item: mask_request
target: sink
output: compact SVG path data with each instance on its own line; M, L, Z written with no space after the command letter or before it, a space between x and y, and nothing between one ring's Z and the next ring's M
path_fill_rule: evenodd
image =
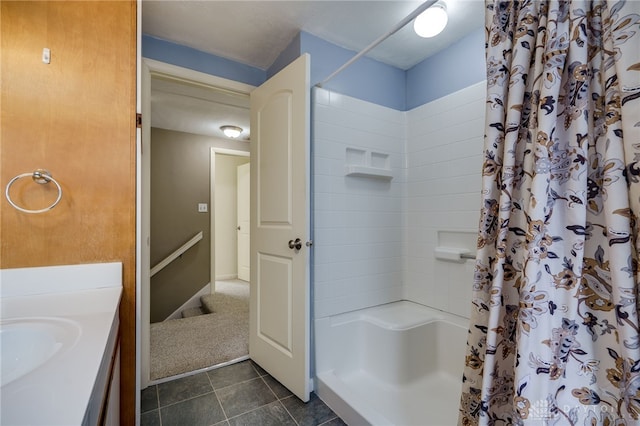
M31 317L27 318L0 319L0 352L1 358L0 373L0 386L2 387L46 364L50 359L72 347L80 335L80 326L74 321L62 318L48 317Z

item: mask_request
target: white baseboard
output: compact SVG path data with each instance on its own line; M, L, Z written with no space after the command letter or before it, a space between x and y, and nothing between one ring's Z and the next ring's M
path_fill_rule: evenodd
M238 278L238 275L236 274L229 274L225 275L217 275L216 277L216 281L233 280Z
M199 291L195 294L188 300L163 321L174 319L182 318L182 311L186 309L201 306L200 297L211 293L211 283L208 283Z

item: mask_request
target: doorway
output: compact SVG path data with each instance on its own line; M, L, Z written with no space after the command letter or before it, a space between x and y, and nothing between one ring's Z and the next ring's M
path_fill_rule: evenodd
M250 278L250 163L245 163L238 166L236 170L237 174L237 201L237 262L238 279L249 282Z
M234 103L234 99L243 98L248 101L248 94L254 87L247 85L151 60L144 59L142 73L143 122L141 188L142 197L141 216L141 292L139 296L141 317L140 342L140 387L144 388L151 383L150 359L151 347L150 343L151 327L151 278L149 274L151 263L151 156L153 152L151 145L151 129L155 116L164 113L152 114L151 105L152 99L159 95L150 89L155 78L165 86L171 86L171 83L188 83L190 96L199 101L207 101L205 91L214 89L222 99L223 104ZM248 141L245 141L245 148L238 148L238 142L234 140L222 140L215 148L224 155L235 154L248 155ZM216 278L214 258L215 254L215 238L210 238L209 243L211 254L209 258L209 277L210 288L208 292L214 291ZM210 212L212 219L215 206L214 197L189 207L196 210L205 209ZM211 234L215 235L215 221L211 219ZM168 131L186 133L181 129ZM200 247L195 250L208 251ZM175 113L168 116L175 119ZM246 126L248 129L248 109ZM228 115L220 119L229 119ZM184 253L183 258L189 256ZM213 184L210 189L213 193ZM184 124L184 120L179 121Z
M233 280L238 279L249 282L249 260L249 190L249 152L234 151L211 148L211 197L212 203L211 228L215 230L212 245L212 276L217 281Z
M255 131L251 143L251 157L256 158L251 163L250 191L251 199L251 278L249 335L250 357L303 401L308 401L311 387L309 350L310 342L310 262L310 197L308 165L310 157L309 123L310 109L310 60L308 54L304 54L253 91L249 86L213 77L222 84L242 86L240 90L227 89L228 94L250 93L250 120ZM149 289L150 237L149 214L150 124L143 119L150 116L151 76L152 61L143 62L141 79L143 126L141 170L141 258L140 310L141 336L141 389L149 385ZM161 67L181 68L161 64L158 71L170 75ZM197 85L199 79L184 77ZM203 77L212 77L198 72Z

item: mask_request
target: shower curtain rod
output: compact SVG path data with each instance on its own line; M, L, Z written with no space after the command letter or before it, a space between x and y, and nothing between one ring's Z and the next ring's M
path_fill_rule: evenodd
M317 87L321 87L334 77L370 51L389 37L394 34L415 18L421 13L439 1L437 0L427 0L393 27L392 29L378 38L349 60L322 81L316 84Z

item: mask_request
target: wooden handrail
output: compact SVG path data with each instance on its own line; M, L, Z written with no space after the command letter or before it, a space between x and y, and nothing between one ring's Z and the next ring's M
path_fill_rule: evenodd
M157 273L196 244L203 238L203 232L201 231L168 256L150 269L150 277L154 276Z

